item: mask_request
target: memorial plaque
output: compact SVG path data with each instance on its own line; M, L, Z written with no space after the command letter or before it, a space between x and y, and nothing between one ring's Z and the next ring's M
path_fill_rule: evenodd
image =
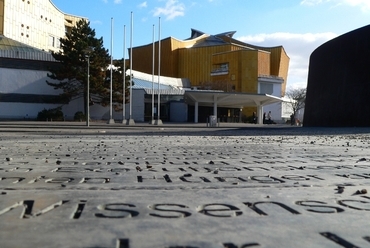
M335 132L325 135L305 134L304 129L294 135L285 135L283 130L270 129L270 135L251 135L252 131L219 129L191 135L183 130L175 134L136 132L111 130L103 134L91 129L85 133L62 130L58 134L26 132L0 132L0 233L1 247L172 247L370 247L369 221L370 217L370 165L368 133L335 135Z

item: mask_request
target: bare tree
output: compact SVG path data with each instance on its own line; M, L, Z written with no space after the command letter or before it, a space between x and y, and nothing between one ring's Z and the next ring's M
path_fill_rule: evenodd
M290 106L294 116L295 116L297 112L305 107L306 93L306 88L297 88L295 89L289 89L286 93L286 97L288 97L290 101L288 102L288 106Z

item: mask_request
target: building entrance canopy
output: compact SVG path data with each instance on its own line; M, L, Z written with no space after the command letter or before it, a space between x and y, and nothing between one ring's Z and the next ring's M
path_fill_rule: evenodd
M235 92L231 93L230 92L206 91L187 90L184 97L185 101L188 105L195 105L196 116L198 111L198 106L214 106L214 115L218 116L217 115L217 107L237 108L250 107L257 107L258 111L257 115L262 117L262 107L266 105L283 101L283 99L278 97L266 94L259 94L239 93ZM262 124L262 118L259 118L259 123ZM197 123L197 116L195 119Z

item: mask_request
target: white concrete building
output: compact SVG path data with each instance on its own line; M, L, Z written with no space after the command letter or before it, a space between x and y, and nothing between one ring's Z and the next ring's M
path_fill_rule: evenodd
M13 119L21 120L28 119L32 120L36 119L39 112L45 109L53 109L61 106L65 120L73 120L76 112L84 112L84 103L82 98L73 101L69 103L65 103L58 97L62 92L46 84L46 81L52 81L47 75L49 73L48 68L54 66L58 66L58 62L56 62L50 53L32 47L0 35L0 119ZM151 101L148 97L153 91L156 96L158 93L158 77L155 77L154 91L152 90L151 75L146 74L135 71L132 71L134 77L131 118L138 122L146 121L151 116L147 116L150 111ZM165 108L170 100L183 98L184 92L183 87L190 87L190 83L186 80L166 77L161 77L160 86L160 90L162 95L161 106ZM110 119L110 108L96 104L90 107L90 116L91 120L106 120ZM114 120L122 120L124 112L112 110ZM125 119L130 118L130 104L126 104ZM184 117L181 121L185 121Z
M53 4L51 0L0 0L0 35L4 35L6 37L45 51L58 51L60 47L59 39L64 37L66 32L69 32L72 27L76 25L79 20L83 19L87 20L87 18L71 15L64 13Z
M273 96L280 97L282 96L282 89L281 84L283 83L283 79L278 77L273 77L269 76L271 77L259 77L258 80L258 93L261 94L268 94ZM272 104L267 105L263 107L263 112L267 114L270 110L271 112L271 116L273 121L277 123L284 123L286 118L286 109L285 105L282 100L282 102L279 102ZM289 118L289 114L287 118Z

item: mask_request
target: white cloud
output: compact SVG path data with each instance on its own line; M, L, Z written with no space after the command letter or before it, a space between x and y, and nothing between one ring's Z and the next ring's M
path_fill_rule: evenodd
M99 20L95 20L90 22L91 24L102 25L103 23L103 22Z
M313 6L325 3L331 3L335 6L342 5L348 5L354 7L360 7L362 11L367 12L369 12L370 10L370 1L368 0L302 0L301 3L301 5Z
M154 16L162 16L160 15L166 16L166 19L169 20L173 19L176 17L180 16L184 16L185 8L184 4L176 0L167 0L165 6L166 7L159 7L155 8L154 12Z
M312 6L320 4L327 2L333 1L331 0L304 0L300 2L302 3L300 4L305 5Z
M269 47L278 46L282 45L290 59L290 62L288 76L288 86L293 87L298 85L301 87L306 87L308 74L309 58L312 52L318 47L324 43L336 37L336 33L308 33L302 34L277 32L279 33L263 34L259 34L239 37L238 40L254 45Z
M122 0L114 0L114 3L117 4L121 4L122 2Z
M370 1L368 0L343 0L343 3L348 4L348 5L356 7L357 6L361 7L362 10L366 12L370 11Z
M147 6L147 2L146 1L138 5L139 8L146 8Z

